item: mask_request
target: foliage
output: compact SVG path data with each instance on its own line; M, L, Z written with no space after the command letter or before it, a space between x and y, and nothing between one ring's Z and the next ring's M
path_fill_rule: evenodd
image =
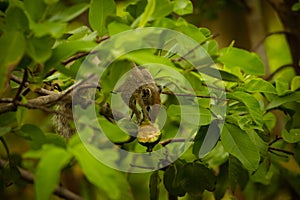
M193 66L181 60L179 55L168 56L173 52L163 52L159 55L156 50L142 50L128 54L118 59L104 72L107 78L100 80L101 90L97 92L95 100L99 111L98 119L110 133L107 137L126 150L145 152L147 150L135 141L127 143L128 138L121 129L106 119L107 114L99 112L108 100L118 79L131 67L131 63L143 64L153 62L169 66L189 80L198 98L200 114L200 124L191 141L184 141L192 144L185 154L169 166L153 172L149 179L149 174L144 174L141 182L149 182L149 191L148 195L150 199L162 199L180 197L187 199L200 199L208 196L220 199L225 196L233 197L241 192L245 195L252 193L251 198L256 199L255 195L259 190L262 199L272 198L282 186L281 182L288 183L290 192L299 197L300 193L299 179L300 175L300 128L298 124L300 96L300 77L296 76L289 83L279 80L264 80L265 70L260 57L254 53L231 46L220 49L209 29L199 28L185 20L182 16L193 13L193 4L188 0L143 0L131 1L120 9L113 0L77 0L70 6L65 1L47 0L10 0L1 2L0 21L0 95L0 135L5 151L1 157L9 161L9 165L1 159L0 184L2 195L12 182L23 188L21 167L26 168L34 174L34 190L36 199L49 199L60 181L60 174L75 171L83 176L80 193L84 198L91 199L99 198L104 199L139 199L137 190L142 190L142 184L135 184L126 176L134 176L110 168L97 161L84 146L77 134L73 135L70 140L55 134L51 118L53 114L59 114L55 107L67 96L69 88L75 85L74 81L78 70L86 55L98 45L118 33L128 30L145 27L160 27L178 31L192 38L206 50L214 62L215 66L205 66L205 59L197 66ZM193 110L184 109L181 111L176 99L165 87L163 106L166 108L166 120L161 141L155 148L169 147L167 141L173 138L183 114L191 117L184 123L193 123ZM218 88L220 83L224 84L226 93L226 117L218 116L218 111L212 109L212 104L218 104L218 98L209 94L210 87ZM16 156L10 153L9 148L18 144L23 144L25 149ZM51 102L39 104L40 99L48 95L62 95ZM89 25L80 23L77 17L88 12ZM204 75L215 81L212 85L205 84ZM125 38L116 45L121 48L129 38ZM86 134L91 136L93 127L86 127ZM158 83L160 78L168 75L161 74L155 77ZM148 69L155 75L155 66ZM204 141L208 133L209 145ZM197 67L202 75L197 75ZM220 79L215 76L218 71ZM184 94L185 88L180 88ZM296 4L293 9L298 9Z

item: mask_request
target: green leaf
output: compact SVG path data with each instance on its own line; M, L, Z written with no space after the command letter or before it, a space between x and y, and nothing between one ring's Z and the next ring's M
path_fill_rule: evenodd
M24 124L21 128L20 130L24 137L29 137L32 142L32 147L33 149L37 149L41 148L44 143L46 142L46 138L42 130L37 126L30 124Z
M139 23L138 27L141 28L145 26L150 19L153 13L155 12L156 0L148 0L148 2L146 6L145 11L142 13L141 18L139 22Z
M288 132L285 128L282 133L282 138L283 136L284 141L291 143L296 143L300 141L300 129L292 129Z
M198 108L195 107L190 105L172 105L174 104L170 105L167 111L167 115L172 119L180 121L180 117L184 116L184 118L182 118L183 121L189 124L198 125L207 125L211 122L212 118L212 116L209 110L201 107L199 107L199 114L198 112L195 112ZM196 120L199 120L199 115L200 113L200 120L199 122Z
M199 68L198 71L205 74L210 76L213 77L220 79L220 77L223 81L234 82L239 82L241 81L238 76L235 75L226 71L209 67L202 67L204 68Z
M271 93L276 94L277 92L273 85L270 83L262 79L256 78L255 78L245 83L245 85L243 87L246 91L251 92L258 92Z
M23 32L28 31L29 27L29 23L27 17L24 12L20 7L18 7L12 6L14 7L9 7L7 11L6 12L6 17L7 29L13 31L18 31Z
M120 22L114 21L110 23L107 28L108 28L108 32L110 36L115 35L115 34L123 32L131 29L130 26L129 26L126 24Z
M213 191L215 190L216 181L216 177L214 174L213 170L212 170L208 168L204 165L199 163L188 163L183 166L183 173L181 183L184 190L188 193L193 196L197 196L201 195L204 190Z
M193 12L193 5L191 1L189 0L175 0L174 3L174 7L173 11L177 14L179 15L183 15L192 14Z
M244 71L245 73L253 75L264 75L265 73L265 69L262 61L260 57L256 54L252 52L249 52L245 50L232 47L227 47L229 48L223 48L220 52L220 57L217 59L227 67L230 68L238 67Z
M99 120L99 124L101 124L101 128L104 133L108 133L106 135L109 140L113 142L122 142L126 141L131 137L129 136L134 134L135 133L130 133L128 134L123 131L118 125L114 124L113 124L103 117L102 116ZM133 132L135 129L137 134L137 128L133 127ZM131 122L127 122L129 123ZM126 124L128 125L130 124ZM133 125L135 125L134 123Z
M275 127L276 123L276 118L275 114L271 112L267 112L263 117L264 123L269 130L270 131Z
M153 172L150 177L149 190L150 188L150 200L159 200L159 185L161 181L159 174L159 171L157 170Z
M154 63L170 66L174 66L172 62L166 58L164 57L154 55L152 52L144 51L135 51L128 53L121 57L121 59L127 59L133 61L139 65Z
M4 136L6 133L10 132L11 128L11 127L6 126L4 127L0 127L0 137Z
M243 191L249 180L249 175L248 171L244 168L242 164L238 159L233 156L229 156L229 165L228 172L229 180L231 188L231 191L234 192L237 184L238 184Z
M283 96L292 92L289 89L289 83L283 79L277 79L275 80L276 84L276 89L277 93L279 96Z
M179 160L178 160L172 165L168 166L164 174L163 182L166 189L169 193L175 196L184 196L186 192L183 189L180 184L180 182L182 179L182 171L183 163Z
M74 54L78 52L87 52L92 50L97 44L93 42L87 41L68 41L60 44L54 49L52 55L45 65L47 70L48 69L52 67L55 67L61 63L64 59L66 59Z
M251 176L251 180L254 182L259 183L261 183L265 185L269 185L271 182L272 178L276 171L274 165L270 163L270 160L266 159L259 165L259 167L255 173Z
M1 127L10 126L12 123L16 123L17 122L16 117L16 112L5 112L7 113L0 114L0 125Z
M244 92L238 91L236 91L232 93L228 93L227 96L228 98L237 100L243 103L247 108L250 115L256 124L261 127L263 124L263 120L262 111L260 108L259 102L258 102L256 98L249 94Z
M293 102L299 102L300 100L300 92L295 92L293 93L285 96L279 97L277 97L272 100L267 107L268 110L271 109L278 107L286 103Z
M54 39L48 36L45 36L40 38L34 37L32 37L27 40L27 50L26 48L27 53L34 61L38 63L42 63L49 59L52 53L52 49L51 49L55 41L54 40Z
M56 3L60 1L58 0L44 0L44 1L47 5L51 5Z
M201 127L198 132L194 140L193 152L197 157L202 158L208 153L212 150L218 141L220 136L220 130L218 126L218 124L216 120L213 120L210 125L202 126Z
M214 191L214 195L216 200L221 200L224 196L226 192L228 186L229 180L228 171L229 165L228 161L220 166L219 173L217 177L216 186L216 190Z
M41 157L41 159L37 167L35 174L35 185L34 183L36 196L35 198L38 200L42 200L49 199L51 194L52 193L59 182L60 172L63 167L66 166L71 159L72 155L65 150L64 149L53 146L52 146L47 145L43 147L43 153Z
M300 76L296 76L292 79L291 86L291 90L294 91L299 90L300 88Z
M114 90L116 85L120 80L124 74L128 72L131 68L132 70L132 63L131 63L127 61L118 61L113 63L104 71L104 72L100 81L103 88L103 92L108 95Z
M172 13L173 9L173 4L169 1L171 0L155 0L155 8L153 14L151 16L152 19L155 19L162 18Z
M49 21L53 21L66 22L70 21L77 17L87 10L89 8L89 4L85 3L79 3L81 4L76 4L70 7L68 7L50 18Z
M55 38L60 38L65 32L67 24L65 23L57 22L43 21L45 22L33 23L31 24L31 28L34 33L36 37L42 37L48 35L50 35Z
M123 198L127 195L129 188L126 179L125 175L118 171L108 167L104 165L92 155L90 153L83 144L78 144L69 148L69 149L78 161L87 179L93 184L106 193L109 198L107 199L118 200Z
M224 147L225 151L226 151L240 160L244 167L250 171L255 171L257 168L259 164L260 159L260 155L258 149L255 144L254 144L246 133L238 127L237 126L226 123L223 128L221 134L221 141Z
M24 0L24 6L26 10L29 14L31 19L36 22L41 19L44 13L46 8L46 3L45 5L44 0L34 0L36 1L28 0Z
M291 9L292 11L296 12L300 10L300 2L295 2L297 3L294 3Z
M126 8L126 11L129 12L130 15L135 19L137 19L143 12L144 11L147 4L147 0L140 0L129 4Z
M0 40L0 69L1 67L0 74L0 90L1 92L4 85L4 83L7 79L7 74L9 71L9 67L12 67L18 64L24 54L25 50L25 39L22 33L17 31L14 31L10 32L5 32L1 35Z
M89 22L92 28L97 31L99 36L102 36L107 33L106 26L106 18L110 15L115 15L116 13L116 9L115 2L112 0L91 0L90 4L89 15Z

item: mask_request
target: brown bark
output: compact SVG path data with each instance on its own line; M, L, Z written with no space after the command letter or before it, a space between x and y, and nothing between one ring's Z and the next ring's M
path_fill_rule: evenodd
M292 65L295 71L296 75L300 75L300 68L299 64L300 58L300 11L292 11L291 9L294 4L298 2L298 0L268 0L268 1L273 8L274 8L278 15L283 25L286 32L287 32L286 37L287 41L289 45L292 58Z

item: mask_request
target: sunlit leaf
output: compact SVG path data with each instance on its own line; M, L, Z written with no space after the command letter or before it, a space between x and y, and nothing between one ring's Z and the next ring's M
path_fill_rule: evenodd
M89 15L89 22L92 28L97 31L100 36L102 36L107 33L106 24L106 18L110 15L115 15L116 11L116 9L115 2L112 0L91 0L90 4Z
M276 90L273 85L269 82L266 81L262 79L255 78L245 83L245 85L243 87L246 91L251 92L257 92L272 93L276 94Z
M254 144L246 133L238 127L234 125L228 124L226 123L223 128L221 134L221 141L226 151L234 156L239 159L245 168L251 171L255 171L257 169L260 159L260 155L258 150L255 144Z
M280 106L286 103L293 102L299 102L300 100L300 92L295 92L293 93L285 96L279 97L277 97L272 100L267 107L267 109L272 109Z
M132 61L133 61L140 65L152 63L162 64L163 65L174 66L172 62L166 58L165 57L157 56L150 52L146 51L135 51L128 53L121 57Z
M66 29L67 25L66 23L56 22L44 21L46 22L32 23L32 24L31 28L35 35L35 36L40 37L47 36L45 35L50 35L55 38L60 38L64 33Z
M152 15L155 11L156 0L148 0L148 2L145 8L145 11L142 13L141 18L139 22L139 23L138 27L142 28L143 27L146 25Z
M52 193L59 182L60 172L63 167L69 162L72 156L65 150L64 149L53 146L45 145L43 148L43 152L35 173L35 185L34 183L36 197L34 197L38 200L40 200L49 199L51 194Z
M291 143L296 143L300 141L300 129L292 129L288 131L285 128L282 133L282 136L285 141Z
M173 9L173 4L169 1L171 0L154 0L156 1L155 4L155 8L153 14L151 16L153 19L162 18L172 13Z
M277 79L275 80L276 84L276 89L277 93L279 96L283 96L288 94L292 92L289 89L289 83L283 79Z
M109 35L113 35L118 33L122 33L121 32L130 30L130 26L127 25L123 23L115 21L114 21L110 23L107 28L108 28L108 31Z
M264 75L265 73L265 69L261 59L257 54L249 52L248 51L232 47L230 48L223 48L220 52L220 57L217 59L220 61L227 67L229 68L238 67L244 71L246 73L254 75Z
M262 126L263 122L262 109L261 111L260 106L256 98L249 94L244 92L238 91L235 92L226 94L228 95L226 96L231 99L235 99L241 102L247 107L248 111L252 118L258 126Z
M292 81L291 84L291 90L294 91L299 90L300 88L300 76L295 76Z
M189 0L175 0L174 3L174 9L173 9L175 13L177 13L179 15L184 15L193 13L193 5L191 1Z

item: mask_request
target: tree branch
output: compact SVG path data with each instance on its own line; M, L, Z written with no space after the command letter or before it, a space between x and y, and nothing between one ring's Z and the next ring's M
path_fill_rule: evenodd
M58 196L65 199L72 200L83 200L83 198L76 194L64 187L59 185L59 186L56 187L53 193L57 196ZM33 184L34 182L34 175L30 172L20 167L18 167L18 169L20 173L22 179L29 183ZM0 168L2 169L6 167L9 163L9 162L3 159L0 159Z

